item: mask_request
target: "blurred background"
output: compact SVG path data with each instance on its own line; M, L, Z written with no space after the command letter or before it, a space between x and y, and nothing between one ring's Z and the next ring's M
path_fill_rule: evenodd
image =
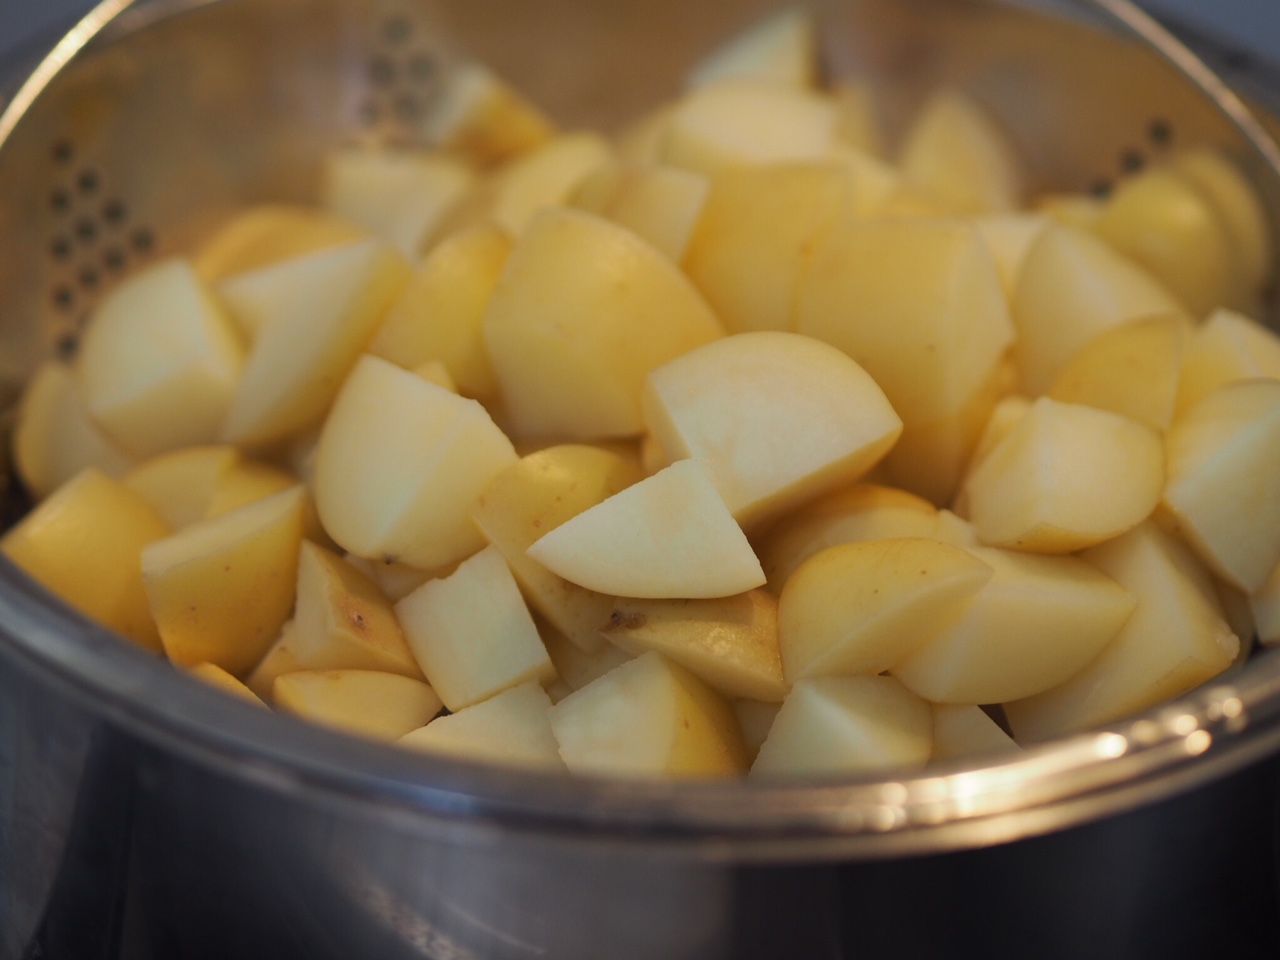
M1146 9L1196 29L1216 42L1232 47L1240 53L1280 61L1280 0L1139 0ZM94 4L85 0L0 0L0 61L40 38L51 38Z

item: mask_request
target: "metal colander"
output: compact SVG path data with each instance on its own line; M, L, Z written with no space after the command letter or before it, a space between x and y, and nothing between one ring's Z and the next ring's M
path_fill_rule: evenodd
M1141 949L1253 935L1278 906L1256 853L1275 798L1272 759L1280 745L1280 660L1264 654L1239 672L1151 714L988 765L955 765L892 780L790 785L621 785L482 768L370 746L241 707L79 619L7 565L0 567L0 955L167 957L771 957L1011 955L1116 957L1186 955ZM772 7L753 0L702 6L678 2L311 0L107 0L67 36L25 81L12 82L0 127L0 395L11 400L40 357L73 353L85 318L101 294L133 267L187 247L233 211L256 201L313 199L322 155L340 142L418 142L445 79L468 55L487 61L566 125L615 126L675 92L682 72L712 43ZM857 76L877 90L890 136L940 82L970 90L1015 138L1039 187L1100 189L1183 143L1218 143L1242 160L1280 222L1280 154L1236 98L1179 45L1123 1L827 0L819 4L826 64L833 76ZM914 909L885 896L898 890L953 926L931 940ZM1031 904L1028 916L1010 916L1010 902Z

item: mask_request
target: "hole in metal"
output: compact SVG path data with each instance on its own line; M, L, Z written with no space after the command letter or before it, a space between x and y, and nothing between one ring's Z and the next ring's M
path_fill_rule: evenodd
M75 304L75 295L74 291L70 286L64 285L60 285L53 290L53 300L54 306L63 311L67 311L73 308Z
M408 123L418 119L421 107L420 103L416 97L408 94L404 94L396 98L394 106L396 116L400 121Z
M99 282L99 274L93 267L84 267L80 272L78 276L78 281L83 290L91 290L96 288Z
M1168 146L1173 140L1173 127L1168 121L1161 118L1157 118L1152 120L1148 128L1148 137L1153 144L1162 147Z
M73 359L78 351L78 344L79 342L77 334L69 331L62 334L57 338L54 347L56 353L59 358L64 361L69 361Z
M401 44L407 41L413 32L413 24L407 16L394 16L388 18L383 25L383 37L390 44Z
M139 228L133 232L130 242L135 250L141 253L147 253L154 249L155 243L155 237L151 230L144 228Z
M75 232L78 239L83 243L90 243L96 239L97 235L97 224L91 219L87 218L83 218L77 221L75 228Z
M51 209L55 212L62 213L70 209L71 205L71 196L65 189L57 188L51 192L49 199Z
M408 71L412 80L416 82L426 82L433 79L437 70L435 58L429 54L421 53L413 56L408 62Z
M79 190L83 193L90 194L96 191L100 185L100 178L96 171L90 169L86 169L81 171L77 179L77 183Z
M124 269L127 259L125 254L120 248L112 247L104 251L102 261L105 268L113 272L118 272Z
M127 209L122 201L118 199L108 200L103 206L102 211L102 217L105 222L112 225L118 225L123 222L127 217Z
M1128 173L1134 173L1142 169L1146 163L1146 158L1141 152L1135 149L1131 149L1123 152L1120 157L1120 161L1121 169Z
M61 236L53 240L50 247L50 254L57 260L66 260L72 255L72 244L68 238Z
M51 151L51 155L54 162L60 164L66 164L71 162L74 158L75 151L74 146L70 140L63 139L55 142Z

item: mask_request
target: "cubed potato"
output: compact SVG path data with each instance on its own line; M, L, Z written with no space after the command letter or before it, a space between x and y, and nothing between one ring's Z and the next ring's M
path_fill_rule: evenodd
M1165 479L1164 444L1160 435L1149 426L1111 412L1043 397L1036 400L1004 439L980 463L965 483L969 513L980 538L986 544L1033 552L1070 553L1121 534L1147 518L1159 502Z
M441 701L428 684L419 680L395 674L366 670L320 670L286 673L274 681L273 702L279 711L354 735L382 741L394 741L428 723L441 710Z
M151 612L143 580L141 558L144 547L169 535L169 528L155 509L140 496L92 466L65 483L0 538L0 552L40 584L90 618L153 651L161 651L160 635Z
M753 550L700 462L684 459L565 521L528 548L529 556L568 581L602 594L653 599L673 598L698 599L733 596L763 585L767 581Z
M1137 607L1116 636L1077 674L1038 695L1005 704L1005 713L1019 742L1037 742L1113 721L1185 693L1229 667L1239 650L1239 641L1226 624L1210 578L1191 553L1155 523L1146 523L1121 537L1085 552L1084 558L1124 587L1137 601Z
M897 538L846 544L825 549L804 562L787 581L779 598L778 639L786 679L793 684L809 676L857 674L875 675L889 670L959 615L964 607L992 578L994 569L968 551L931 538Z
M602 633L611 644L637 656L655 650L688 670L727 697L780 702L787 692L779 650L778 601L772 594L759 589L727 598L696 600L617 600Z
M788 332L760 331L727 337L696 348L652 371L642 393L645 423L669 462L691 458L702 462L735 519L745 527L755 526L802 502L860 479L890 450L902 430L902 422L875 381L852 359L827 343Z
M477 762L564 771L565 765L550 724L549 713L552 704L547 694L536 681L528 681L476 704L435 720L401 737L399 741L402 746L423 752Z
M724 334L719 320L693 285L670 261L626 229L582 210L544 210L518 240L493 297L485 321L485 338L515 432L520 436L577 439L636 436L642 432L641 393L645 376L659 365Z
M298 485L215 518L192 523L142 549L142 573L149 601L167 655L173 663L189 666L208 661L234 675L244 675L264 656L293 610L297 583L299 550L303 537L305 491Z
M952 621L931 636L914 652L897 663L892 672L908 689L935 703L984 704L1028 697L1064 682L1084 668L1115 637L1137 604L1130 592L1090 564L1072 556L1042 556L990 548L971 548L975 556L994 569L993 576Z
M501 553L491 545L459 565L452 575L427 582L395 605L395 614L405 632L410 648L426 677L450 711L461 710L529 680L550 681L555 671L516 583Z
M631 486L642 477L632 460L611 451L584 445L557 445L529 455L497 474L482 491L471 516L489 542L501 551L529 604L584 652L596 651L602 643L599 631L612 612L613 597L574 584L554 573L526 553L530 546L566 521Z
M783 703L750 770L750 778L844 776L894 770L909 770L925 766L932 752L933 716L929 703L910 692L893 677L881 676L812 677L798 682Z
M619 666L587 686L571 694L550 709L549 716L561 755L571 773L628 777L715 778L742 774L747 768L746 752L734 712L725 699L688 671L652 651Z

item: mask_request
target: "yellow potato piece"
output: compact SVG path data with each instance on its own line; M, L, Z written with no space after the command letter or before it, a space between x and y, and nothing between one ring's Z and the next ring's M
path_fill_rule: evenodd
M658 164L643 165L608 162L585 177L567 197L566 204L598 214L630 230L660 251L674 263L681 264L689 247L696 227L703 218L709 187L708 178L692 172Z
M296 486L213 519L197 522L147 546L142 552L142 571L152 611L169 659L181 666L209 662L236 676L246 673L263 657L292 611L298 570L298 553L303 534L304 490Z
M737 596L705 600L617 600L602 633L611 643L636 656L652 650L683 666L727 697L780 702L787 691L779 652L778 603L772 594L762 590L753 590Z
M299 664L306 669L364 669L393 673L422 680L422 672L407 644L404 634L388 600L370 579L332 552L304 540L299 557L294 628L285 641Z
M294 672L282 675L274 681L273 702L279 711L351 734L384 741L394 741L429 722L441 710L441 701L428 684L408 677L375 671L351 669Z
M993 569L968 551L936 540L921 538L896 538L832 546L808 559L788 579L779 598L778 641L787 680L794 683L805 677L838 674L878 674L889 670L957 616L964 604L992 579Z
M463 156L479 165L489 165L509 158L541 145L553 136L556 127L541 111L490 70L479 63L470 62L450 72L448 82L440 102L434 105L426 123L426 134L429 142Z
M1189 333L1184 317L1169 315L1136 320L1105 330L1092 339L1067 362L1048 389L1047 396L1064 403L1082 404L1122 415L1165 433L1172 424L1180 389L1184 349Z
M169 535L169 529L159 514L141 497L95 468L87 468L55 491L0 539L0 551L41 585L90 618L153 651L161 650L160 636L149 605L143 581L141 555L147 545Z
M813 252L816 239L835 222L854 215L854 184L847 164L834 159L801 163L760 165L724 170L710 178L710 192L682 266L732 332L792 329L796 289Z
M509 234L497 225L485 222L457 231L436 245L413 274L369 345L369 352L410 370L429 360L439 360L456 382L458 392L476 399L492 399L498 388L483 339L484 315L513 244Z
M491 302L485 322L485 337L515 433L522 437L555 437L570 439L635 436L642 432L641 391L646 374L663 363L724 334L720 322L690 281L665 257L629 231L595 215L576 210L548 209L538 215L519 239Z

